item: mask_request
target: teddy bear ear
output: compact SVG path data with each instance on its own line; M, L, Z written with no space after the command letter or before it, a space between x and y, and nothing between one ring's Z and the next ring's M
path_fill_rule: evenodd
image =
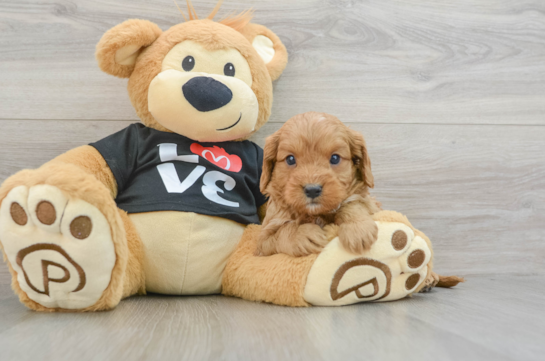
M277 79L281 75L287 64L288 56L286 48L276 34L266 27L258 24L249 23L239 31L249 40L253 47L264 62L273 81Z
M103 35L96 48L96 58L101 69L105 72L112 75L123 78L129 78L132 72L138 56L144 48L150 45L161 35L162 31L156 24L146 20L132 19L124 22L110 29Z

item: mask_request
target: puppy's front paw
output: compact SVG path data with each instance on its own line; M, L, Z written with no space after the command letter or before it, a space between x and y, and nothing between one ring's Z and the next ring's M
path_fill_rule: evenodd
M346 250L355 254L360 254L365 251L369 250L376 240L378 235L378 228L375 222L369 222L355 223L344 223L339 226L338 234L340 243Z
M328 242L332 240L337 237L338 237L339 233L339 226L334 224L327 224L327 225L323 227L323 229L326 234L326 235Z
M328 241L326 234L322 228L315 224L303 224L298 227L295 238L292 243L293 247L288 254L292 256L298 257L316 253L320 253L323 248L327 245Z

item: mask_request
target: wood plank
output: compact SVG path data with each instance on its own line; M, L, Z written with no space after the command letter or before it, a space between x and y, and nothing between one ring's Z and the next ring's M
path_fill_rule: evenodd
M252 7L256 10L255 21L267 25L282 38L289 50L290 63L275 87L275 104L272 121L283 121L295 114L310 110L326 111L355 122L378 123L521 124L545 124L545 2L537 0L498 0L476 3L472 0L462 0L454 2L385 0L356 1L334 0L325 2L317 0L253 0L249 1L226 1L219 16ZM136 115L129 102L125 87L126 81L114 78L100 72L94 60L95 45L107 29L129 18L147 18L166 29L182 20L172 2L160 0L79 1L71 0L13 0L0 2L0 97L2 101L0 119L102 119L135 120ZM204 0L195 3L198 14L207 15L217 0Z
M11 283L11 276L9 272L9 270L7 266L4 262L1 262L0 265L0 285L10 285Z
M530 276L472 277L466 284L452 290L440 289L396 302L338 307L290 308L249 302L220 296L198 297L174 297L154 295L131 298L123 301L114 311L88 314L44 314L26 310L6 286L0 286L0 345L3 360L127 360L131 359L146 360L280 360L419 360L542 360L545 349L545 313L542 306L545 301L545 283L542 277Z
M545 127L535 126L390 125L349 123L351 127L365 134L371 156L376 183L374 193L386 209L397 210L407 215L414 225L426 233L434 242L437 272L465 275L475 273L543 273L545 269L545 228L545 141ZM0 123L3 131L0 135L0 181L23 168L34 168L68 149L97 140L131 124L127 121L6 121ZM252 140L263 146L265 137L278 129L281 124L271 123L260 130Z

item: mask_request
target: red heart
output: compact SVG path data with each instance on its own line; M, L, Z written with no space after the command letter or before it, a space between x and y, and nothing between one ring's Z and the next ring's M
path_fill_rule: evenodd
M231 155L227 153L224 149L217 146L209 147L204 147L198 143L194 143L190 145L190 149L193 153L203 157L205 159L223 169L228 171L235 172L239 172L242 167L242 163L241 158L236 155Z

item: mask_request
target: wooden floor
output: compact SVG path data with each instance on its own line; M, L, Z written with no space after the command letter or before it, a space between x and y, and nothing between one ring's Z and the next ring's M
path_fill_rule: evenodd
M226 0L219 15L254 7L256 21L273 29L286 44L290 58L286 71L275 84L275 99L270 122L252 138L259 144L293 114L311 110L330 112L366 136L376 181L374 193L386 208L404 212L434 243L437 272L465 275L469 281L455 290L440 290L398 302L337 308L291 309L219 297L145 297L128 299L112 312L96 314L36 314L25 309L9 290L6 266L0 266L0 360L37 359L361 359L470 360L479 359L542 360L545 353L545 79L545 2L541 0L296 0ZM2 0L0 4L0 182L20 169L34 168L68 149L97 140L138 120L126 93L126 82L100 72L94 59L94 46L107 29L129 18L149 18L164 30L182 20L171 0ZM193 1L198 14L207 15L216 0Z
M384 304L362 304L342 307L290 308L219 296L193 297L146 296L126 299L114 311L89 314L42 314L25 309L5 285L0 287L0 359L5 360L221 360L405 360L409 361L484 360L542 360L545 352L545 314L542 307L545 302L545 279L540 276L490 276L471 276L468 282L456 290L436 289L428 294L419 294L412 298Z

